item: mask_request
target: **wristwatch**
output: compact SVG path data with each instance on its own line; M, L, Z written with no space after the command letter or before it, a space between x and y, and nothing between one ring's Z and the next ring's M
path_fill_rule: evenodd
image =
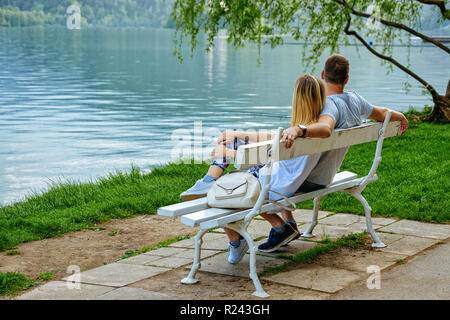
M302 134L301 136L297 136L301 138L305 137L307 131L307 127L304 125L301 124L297 126L301 129L302 129Z

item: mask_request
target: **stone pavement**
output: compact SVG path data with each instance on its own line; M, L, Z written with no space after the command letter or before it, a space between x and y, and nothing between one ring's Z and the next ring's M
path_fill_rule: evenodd
M363 254L354 254L350 251L331 259L318 259L311 264L300 264L295 267L261 277L262 285L270 295L275 285L290 293L289 299L362 299L366 298L391 299L412 298L408 293L415 293L426 290L430 294L421 296L425 299L428 297L448 299L450 290L448 270L450 249L446 241L450 236L450 225L434 224L380 217L375 217L371 220L380 238L388 247L380 249L365 250ZM184 299L207 299L220 296L213 293L223 285L224 280L233 292L233 281L244 281L248 284L240 296L248 299L252 298L253 286L249 276L249 254L245 256L242 262L236 265L227 264L227 238L221 229L205 234L201 254L202 265L196 277L203 276L200 282L191 286L178 284L181 277L186 276L192 263L194 243L193 238L180 241L165 247L70 276L59 281L51 281L20 296L16 299L66 299L70 300L87 299L117 300L124 299L136 300L141 299L155 300ZM365 230L365 218L359 215L319 211L319 222L314 231L315 237L311 239L300 239L292 242L280 251L273 254L257 254L257 271L261 272L265 268L284 264L287 260L279 257L279 253L294 254L307 251L316 246L318 241L325 237L333 240L352 233L359 233ZM270 229L269 223L257 219L249 226L249 231L258 244L265 241ZM381 289L369 290L366 283L372 275L366 268L376 265L381 273ZM311 217L311 210L296 210L295 217L301 232L306 230ZM208 278L208 290L196 290L195 286L203 285L204 278ZM175 293L165 290L176 283L182 289ZM238 298L227 293L226 289L221 296L226 299ZM243 290L242 285L238 290Z

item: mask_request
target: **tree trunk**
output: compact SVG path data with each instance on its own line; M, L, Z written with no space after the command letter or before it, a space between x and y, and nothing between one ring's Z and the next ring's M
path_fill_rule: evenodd
M430 116L430 120L437 123L448 123L450 120L450 80L449 80L445 96L437 95L433 95L433 101L435 105L432 113Z

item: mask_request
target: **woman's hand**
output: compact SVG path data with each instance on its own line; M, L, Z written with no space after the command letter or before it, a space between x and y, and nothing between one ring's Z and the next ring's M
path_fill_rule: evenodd
M235 158L236 154L236 151L225 147L224 145L219 145L215 147L212 152L212 157L215 158Z
M295 140L302 132L298 132L301 131L302 131L302 129L298 127L292 127L283 131L281 140L287 144L285 144L286 148L290 148L293 144Z
M236 137L236 132L233 130L226 130L218 137L217 141L219 145L225 145L229 143L233 142Z

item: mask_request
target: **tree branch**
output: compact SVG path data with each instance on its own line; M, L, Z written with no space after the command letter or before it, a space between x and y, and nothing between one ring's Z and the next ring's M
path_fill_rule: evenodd
M432 5L436 5L439 9L440 10L443 17L449 20L450 20L450 16L449 16L446 14L447 10L445 6L445 2L444 1L434 0L416 0L419 2L423 4Z
M403 30L412 34L418 37L427 42L431 43L435 45L449 54L450 54L450 48L441 43L441 42L434 39L416 31L403 24L385 20L379 17L375 17L376 20L385 25ZM339 4L345 6L351 10L352 14L356 15L361 17L368 18L372 17L372 15L354 10L353 8L349 8L344 0L333 0Z
M356 31L350 29L351 21L351 17L349 16L344 32L348 35L356 37L370 52L379 58L389 62L393 64L403 71L408 74L422 84L431 94L434 98L440 96L433 87L427 82L412 71L407 68L391 57L384 55L373 49L373 47L366 42Z

